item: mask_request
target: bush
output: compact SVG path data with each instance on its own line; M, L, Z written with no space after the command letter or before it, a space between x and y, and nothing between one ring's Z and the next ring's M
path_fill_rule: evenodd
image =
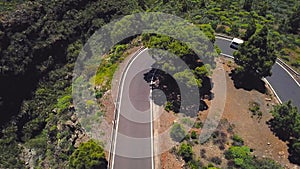
M57 106L57 112L60 113L67 109L71 104L72 96L68 94L66 95L65 95L58 99Z
M91 168L97 169L95 168L100 168L102 169L107 168L107 162L105 158L105 153L102 147L98 145L95 141L91 140L90 141L80 144L80 146L74 151L69 160L69 164L70 168L82 169L85 168Z
M194 125L195 128L199 129L203 127L203 123L200 121L201 122L196 122Z
M192 146L188 144L182 143L180 146L178 153L183 159L185 162L188 162L192 160L193 159L193 155Z
M232 138L233 142L234 141L233 145L237 146L241 146L244 145L244 141L241 137L236 134L234 134Z
M170 135L171 137L174 141L179 142L183 141L183 140L187 134L182 125L178 123L174 123L171 129Z
M193 139L197 139L197 135L196 131L192 131L191 134L191 138Z
M167 101L165 105L165 110L169 112L170 111L172 110L173 104L171 102Z

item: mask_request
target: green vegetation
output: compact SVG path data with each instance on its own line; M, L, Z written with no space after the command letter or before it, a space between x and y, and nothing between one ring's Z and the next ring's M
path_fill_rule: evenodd
M118 44L112 49L109 55L104 58L100 64L96 74L93 80L95 85L97 86L101 86L101 89L109 89L111 85L111 81L116 70L117 70L118 64L125 58L124 53L127 48L127 45L123 44Z
M103 148L96 143L95 141L91 140L89 141L81 144L73 153L70 157L69 161L70 165L69 164L70 168L83 169L83 168L98 169L103 169L107 168L107 162L105 158L105 154Z
M0 12L4 12L14 10L16 7L18 5L26 1L24 0L4 0L0 2Z
M255 102L250 102L249 105L249 111L252 113L251 117L257 116L258 119L261 119L262 117L262 110L261 112L259 103Z
M74 64L83 45L90 36L98 29L113 18L122 15L129 14L132 9L140 9L137 5L128 1L98 1L64 0L62 1L29 1L22 5L19 10L10 12L6 15L1 16L0 37L0 53L1 57L0 66L0 81L1 85L0 94L0 117L0 168L29 168L23 160L22 153L28 146L34 152L38 152L37 155L32 156L34 162L32 167L37 168L45 168L42 166L50 166L54 168L68 168L68 156L73 153L76 148L74 146L75 140L70 141L75 132L83 131L78 125L71 128L65 126L66 121L70 120L74 110L68 108L72 105L70 89ZM118 48L117 52L111 56L119 55L123 48Z
M192 131L191 134L191 139L197 139L198 137L197 133L195 132L197 131Z
M290 65L300 71L299 24L299 2L295 0L262 1L258 0L206 1L145 0L95 0L91 1L75 0L45 1L47 0L28 1L16 8L17 4L23 3L23 0L0 1L1 22L0 27L0 116L0 168L43 168L48 165L54 168L69 168L69 156L77 152L75 159L81 155L74 145L75 140L68 141L74 137L74 133L81 131L80 126L66 126L73 114L70 89L74 64L81 49L91 35L103 25L119 17L136 12L151 11L158 11L173 14L186 19L198 26L211 41L215 41L214 32L223 33L249 39L248 45L255 51L256 47L250 40L263 30L263 25L268 25L270 38L277 37L272 41L280 42L277 49L284 48L280 52L280 56ZM118 65L126 56L125 50L131 47L126 44L131 40L117 45L108 54L97 72L96 76L90 79L102 88L95 93L98 100L110 88L111 78ZM194 54L187 46L171 38L160 35L151 35L144 34L142 39L145 46L166 49L180 57L190 59ZM205 88L205 80L210 74L209 68L202 63L198 65L192 65L196 61L192 59L189 65L196 80L198 87ZM288 133L292 153L296 162L299 155L299 138L297 129L298 121L285 126L290 129ZM268 69L272 63L273 58L266 57L267 60L258 59L264 63L255 69L262 68L257 75L264 76L269 74ZM28 148L37 153L33 158L33 166L26 166L22 154ZM280 126L292 119L285 119L278 114L274 119L276 125ZM192 81L188 73L183 70L177 76L183 80ZM168 97L170 103L169 110L174 110L178 103ZM164 67L172 72L178 69L171 64L165 64ZM200 160L190 160L188 166L195 166ZM274 166L272 162L266 160L259 164ZM186 133L177 126L183 139ZM199 129L203 124L199 122L194 125ZM212 165L206 168L214 168Z
M300 149L299 144L300 146L300 116L299 112L296 107L292 106L292 104L290 101L280 105L276 105L271 112L274 118L269 121L272 130L283 140L289 142L289 146L290 158L291 161L297 164L299 164L300 156Z
M232 138L233 142L233 145L236 146L240 146L244 145L244 141L241 137L236 134L234 134Z
M193 153L192 146L188 144L182 143L180 146L178 153L183 159L185 162L188 162L192 160L193 158Z
M231 146L225 153L225 157L229 160L233 162L234 166L232 166L232 167L244 169L282 169L282 167L278 164L272 160L268 159L260 159L254 158L251 154L250 148L246 146Z
M182 125L178 123L174 123L171 129L170 134L171 138L175 141L178 142L182 142L185 138L187 134L185 130Z
M271 74L271 69L276 60L276 56L274 43L269 34L269 30L265 25L259 32L253 36L246 42L241 45L238 51L234 53L234 59L238 66L237 70L236 68L236 73L240 74L244 77L251 78L249 79L255 78L259 78L259 79L263 77L270 76Z

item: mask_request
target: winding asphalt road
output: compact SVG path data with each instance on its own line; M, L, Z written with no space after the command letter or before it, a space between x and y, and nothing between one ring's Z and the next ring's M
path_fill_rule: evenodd
M113 144L113 151L111 165L111 169L151 169L154 167L153 163L153 141L152 118L150 110L150 101L149 97L150 93L150 85L144 80L144 74L150 70L154 60L149 55L146 48L142 52L137 51L137 55L133 56L133 59L126 68L123 74L119 88L119 94L120 96L116 104L117 109L115 123L115 132Z
M266 78L268 82L269 82L274 91L275 91L281 102L287 102L285 101L291 100L293 105L297 106L299 111L300 109L300 87L299 83L295 80L294 80L292 76L280 63L276 62L273 67L272 70L272 76ZM231 39L224 38L220 37L216 37L216 43L222 51L222 54L224 54L228 56L233 56L233 52L236 51L228 46L230 46Z

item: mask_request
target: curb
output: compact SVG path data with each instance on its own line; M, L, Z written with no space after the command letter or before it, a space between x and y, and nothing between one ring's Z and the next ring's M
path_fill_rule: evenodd
M275 96L279 102L281 105L282 103L282 102L278 95L275 91L271 84L269 82L266 78L261 79L268 85Z

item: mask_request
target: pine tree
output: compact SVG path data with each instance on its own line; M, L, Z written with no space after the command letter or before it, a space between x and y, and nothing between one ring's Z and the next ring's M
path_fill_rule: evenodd
M292 15L289 20L290 24L291 30L293 33L297 33L299 28L300 28L300 5Z
M249 76L249 77L260 78L268 76L272 75L271 74L271 69L276 60L276 57L275 50L273 42L269 39L269 31L267 27L265 25L258 33L253 35L250 39L241 45L238 51L234 53L235 61L235 63L239 66L236 70L237 73L241 73L244 77Z
M251 11L253 0L245 0L244 4L243 9L249 12Z
M255 20L253 18L249 18L248 23L247 29L245 33L244 38L245 41L249 40L252 35L256 32L256 27Z

